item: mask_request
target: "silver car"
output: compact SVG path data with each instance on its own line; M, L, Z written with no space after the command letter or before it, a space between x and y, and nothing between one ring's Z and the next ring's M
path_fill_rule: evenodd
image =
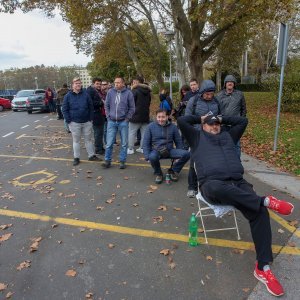
M21 110L27 110L26 101L27 101L29 96L38 94L43 93L45 93L45 90L41 89L37 89L35 90L22 90L18 92L14 98L11 103L12 107L12 110L16 112L16 111Z

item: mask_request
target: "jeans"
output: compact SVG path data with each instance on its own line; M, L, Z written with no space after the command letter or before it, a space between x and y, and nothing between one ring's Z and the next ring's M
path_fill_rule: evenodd
M146 128L148 125L148 123L135 123L129 122L129 138L128 147L129 149L133 149L134 148L134 144L136 139L138 130L140 130L141 136L140 144L142 147L143 143L144 133Z
M127 155L128 139L128 128L129 126L128 121L114 121L108 120L107 127L107 141L105 155L105 161L111 161L112 157L113 149L113 145L115 141L118 130L120 132L121 142L119 157L120 162L126 162Z
M80 143L81 135L83 134L85 142L85 146L88 153L88 157L91 157L95 155L94 146L92 140L92 122L88 121L90 122L82 123L77 123L73 122L69 123L69 128L72 134L73 142L73 146L74 158L80 158Z
M189 160L190 156L190 152L186 150L180 149L173 149L169 150L170 155L169 158L172 159L179 159L174 164L171 170L177 173L181 173L180 172L187 161ZM153 169L154 169L154 174L157 175L161 175L162 173L161 167L160 164L160 158L161 160L160 153L156 150L152 150L149 155L149 160Z
M207 180L200 188L205 199L213 204L231 205L238 209L250 223L251 232L255 247L258 261L265 263L270 263L273 259L271 245L272 239L270 220L268 211L266 207L262 206L262 202L265 197L258 196L254 191L252 185L243 179L241 180L228 180L224 181L218 180Z
M103 140L104 128L104 124L102 125L93 125L94 136L95 148L96 153L99 152L103 151Z
M50 112L55 112L56 110L56 105L54 101L53 100L48 102Z

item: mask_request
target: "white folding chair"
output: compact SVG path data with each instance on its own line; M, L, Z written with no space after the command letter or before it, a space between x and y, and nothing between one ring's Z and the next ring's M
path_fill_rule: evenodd
M211 205L213 204L207 202L204 198L199 190L197 195L196 196L198 203L198 211L196 215L197 218L198 216L201 220L202 225L204 233L206 245L207 243L208 245L207 232L221 231L230 230L236 230L237 234L237 238L238 240L242 239L240 237L239 230L236 217L235 209L233 206L227 205ZM235 226L233 227L229 227L210 229L206 229L204 222L204 217L214 216L217 218L221 218L226 214L230 212L234 213L233 214ZM212 210L214 212L212 213L204 214L202 213L208 210ZM202 202L202 207L200 203L200 202Z

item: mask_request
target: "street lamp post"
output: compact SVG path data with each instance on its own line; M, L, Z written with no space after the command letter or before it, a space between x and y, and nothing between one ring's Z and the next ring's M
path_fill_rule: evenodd
M33 78L35 79L36 90L37 88L38 90L38 77Z
M172 100L172 51L171 47L172 41L174 37L175 33L172 31L166 31L164 34L165 38L166 37L168 44L169 42L169 47L170 63L170 69L169 73L170 73L169 77L170 87L170 97Z

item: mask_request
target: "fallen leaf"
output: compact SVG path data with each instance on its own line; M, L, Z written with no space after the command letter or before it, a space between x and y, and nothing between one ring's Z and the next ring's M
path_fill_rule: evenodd
M9 286L7 284L1 283L0 284L0 291L6 290L5 289Z
M6 297L6 299L12 298L10 297L15 293L11 292L8 292L5 297Z
M248 293L250 290L250 288L243 288L242 290L246 293Z
M206 256L206 258L208 261L212 261L214 259L210 256Z
M29 260L27 260L21 263L20 264L17 268L18 271L23 270L21 269L27 268L31 266L31 261Z
M113 200L115 199L111 198L107 200L106 199L106 203L111 204L115 201Z
M176 266L177 265L173 262L169 264L169 267L172 269L174 269Z
M115 187L119 189L120 187L121 189L121 184L120 186L119 184Z
M100 211L104 210L104 207L102 206L98 206L97 205L96 210L100 210Z
M0 237L0 242L2 242L7 240L14 234L12 233L8 233L6 234L5 234L1 236Z
M86 178L94 178L90 175L87 175Z
M126 251L126 252L131 253L133 253L133 249L132 248L128 248Z
M64 274L67 276L71 277L75 277L77 273L75 270L71 269L70 269Z
M149 189L156 190L158 189L158 186L152 185L148 186L151 188Z
M53 228L55 228L59 225L57 224L52 224L51 227Z
M162 216L159 216L151 218L153 219L154 223L161 222L163 222L163 217Z
M85 296L85 298L90 299L92 299L93 295L93 293L87 293Z
M147 190L147 193L153 193L153 190Z
M3 224L5 225L0 225L0 230L4 230L12 226L14 224Z
M167 211L167 206L163 205L162 205L158 207L157 210Z
M60 193L58 194L61 198L64 194L60 192Z
M173 209L176 211L181 211L183 209L175 207Z
M84 228L80 228L80 232L85 232L87 230Z
M234 249L231 251L235 254L244 254L245 250L238 249Z
M169 249L164 249L160 251L160 254L163 254L165 256L169 255L170 251Z
M282 234L283 232L284 234L284 229L283 231L280 227L280 229L278 229L278 232Z
M90 170L87 170L86 173L94 173Z
M293 221L288 222L290 226L296 227L296 224L297 226L299 222L297 220L293 220Z
M101 176L99 176L95 179L98 180L102 180L104 178Z
M108 244L108 248L112 249L116 246L114 244L110 243Z
M197 232L199 233L203 233L205 231L201 228L198 228Z
M30 253L34 252L38 250L39 243L38 242L34 242L30 247L30 252L29 250Z
M133 207L138 207L140 205L137 203L132 204Z
M67 198L71 198L76 196L76 194L74 193L72 194L66 195L63 197Z
M288 242L288 246L292 247L296 247L296 243L294 242Z
M130 178L126 176L125 175L124 180L128 180Z

